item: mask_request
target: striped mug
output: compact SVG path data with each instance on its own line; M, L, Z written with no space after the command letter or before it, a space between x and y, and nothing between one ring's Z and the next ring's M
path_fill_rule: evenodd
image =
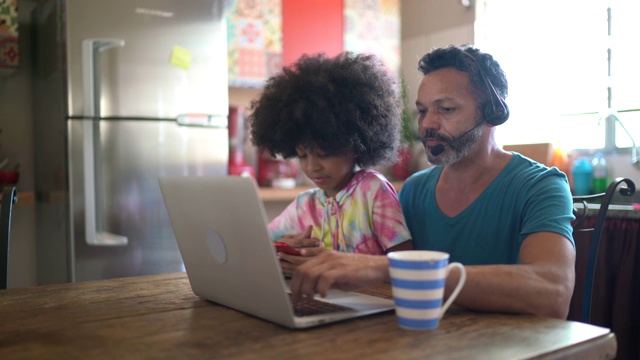
M466 272L464 266L458 262L449 264L449 253L433 251L412 250L392 252L388 254L391 282L397 320L400 327L413 330L427 330L437 328L440 319L458 295L466 279ZM444 305L442 305L445 282L452 267L459 267L460 275L458 283Z

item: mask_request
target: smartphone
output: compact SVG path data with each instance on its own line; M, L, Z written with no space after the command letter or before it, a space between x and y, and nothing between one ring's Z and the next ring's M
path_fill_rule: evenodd
M283 242L274 242L274 246L276 247L277 251L282 252L287 254L296 255L300 256L301 254L298 250Z

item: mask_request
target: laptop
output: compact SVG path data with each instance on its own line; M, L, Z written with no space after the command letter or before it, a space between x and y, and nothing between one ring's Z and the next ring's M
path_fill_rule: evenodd
M394 305L392 300L351 292L331 290L325 299L316 295L316 299L340 308L333 312L304 316L299 316L294 313L286 280L283 275L275 249L267 231L267 223L263 204L253 179L234 176L213 177L159 177L159 183L171 223L193 292L204 299L293 329L309 327L392 310Z

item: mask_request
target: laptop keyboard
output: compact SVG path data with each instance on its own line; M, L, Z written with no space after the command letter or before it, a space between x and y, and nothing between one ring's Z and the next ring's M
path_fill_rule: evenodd
M322 301L312 298L302 297L295 301L290 293L289 294L291 303L294 309L294 314L301 317L306 316L314 315L337 312L355 310L352 308L336 304L326 302Z

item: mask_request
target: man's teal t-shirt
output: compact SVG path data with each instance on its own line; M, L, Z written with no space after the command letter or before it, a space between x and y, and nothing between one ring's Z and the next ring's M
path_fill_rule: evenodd
M412 235L415 249L450 252L450 261L460 262L467 265L488 264L515 264L519 262L519 252L522 241L530 234L538 232L554 232L563 235L573 243L571 222L574 218L572 210L573 206L571 195L566 175L554 167L549 168L517 153L513 153L513 157L501 172L473 203L456 216L450 217L441 212L436 202L435 189L442 170L442 166L435 166L412 175L403 185L399 196L408 227Z

